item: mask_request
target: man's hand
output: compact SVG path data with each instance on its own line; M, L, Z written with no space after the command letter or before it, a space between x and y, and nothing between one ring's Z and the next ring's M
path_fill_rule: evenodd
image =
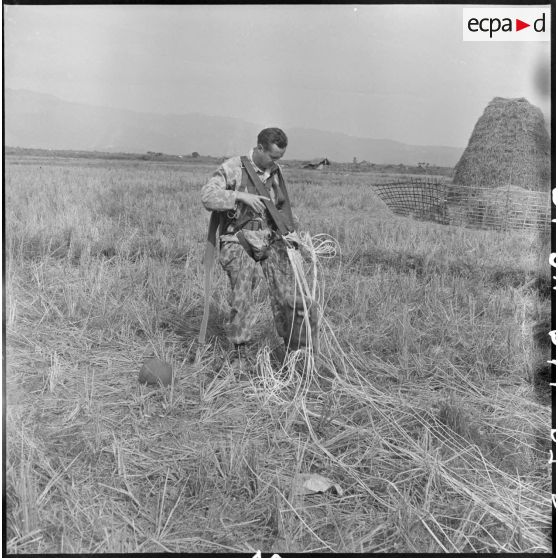
M266 200L271 201L270 198L263 196L258 195L245 192L236 191L236 200L247 205L251 208L257 213L263 214L266 208L264 204L261 200Z

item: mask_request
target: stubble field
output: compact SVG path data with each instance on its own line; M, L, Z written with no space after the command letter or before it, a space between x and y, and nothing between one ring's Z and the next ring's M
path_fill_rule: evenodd
M316 375L283 377L269 369L268 348L277 344L263 283L257 295L262 311L252 351L258 358L250 378L235 378L227 366L226 320L228 288L223 272L217 272L207 346L198 348L196 339L203 309L203 254L208 216L200 202L200 188L213 168L206 165L43 157L8 156L5 163L6 387L6 489L7 551L12 553L173 552L549 552L551 548L550 402L536 375L537 366L548 357L533 342L533 324L548 312L548 303L533 286L540 274L546 277L548 251L532 233L495 233L416 222L392 215L370 189L374 173L322 173L286 168L285 175L302 230L332 235L339 243L339 253L321 268L327 327L321 333L322 354L316 357ZM168 388L141 387L136 379L143 360L154 355L172 364L176 381ZM326 476L343 490L303 495L297 481L304 472Z

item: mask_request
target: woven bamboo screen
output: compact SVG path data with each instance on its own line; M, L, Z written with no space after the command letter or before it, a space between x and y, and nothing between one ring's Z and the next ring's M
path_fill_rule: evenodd
M520 229L541 229L550 226L550 193L531 191L513 185L489 188L485 187L454 185L449 180L426 178L406 178L372 185L378 195L394 213L422 220L433 221L437 223L483 229L501 230Z

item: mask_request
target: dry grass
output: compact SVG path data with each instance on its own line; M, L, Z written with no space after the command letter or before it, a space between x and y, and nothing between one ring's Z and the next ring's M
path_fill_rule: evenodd
M530 284L492 280L498 270L528 279L547 270L538 239L526 233L502 235L412 222L387 213L367 184L374 176L329 175L312 178L289 170L292 197L304 229L333 235L341 246L337 258L322 261L320 298L324 313L319 352L300 375L304 354L296 354L281 368L270 351L277 342L262 286L257 298L262 310L253 348L253 371L247 378L235 378L227 365L228 346L222 322L227 311L227 285L222 273L218 273L207 346L194 345L202 313L202 252L207 216L202 212L198 193L209 168L130 162L21 160L6 161L6 301L7 356L6 463L7 550L11 553L146 552L439 552L550 552L551 505L548 449L550 410L534 393L535 367L542 354L531 333L546 304ZM175 383L167 388L149 389L136 383L142 359L154 355L174 365ZM342 497L331 493L302 496L292 489L293 478L300 473L321 473L344 488ZM457 271L464 261L477 268L468 274ZM420 271L402 262L412 256L420 262Z

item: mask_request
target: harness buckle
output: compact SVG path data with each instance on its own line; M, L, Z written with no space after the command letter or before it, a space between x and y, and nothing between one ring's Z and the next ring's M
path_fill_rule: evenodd
M261 220L257 219L253 219L248 221L242 226L242 229L253 231L258 231L263 229L263 224Z

